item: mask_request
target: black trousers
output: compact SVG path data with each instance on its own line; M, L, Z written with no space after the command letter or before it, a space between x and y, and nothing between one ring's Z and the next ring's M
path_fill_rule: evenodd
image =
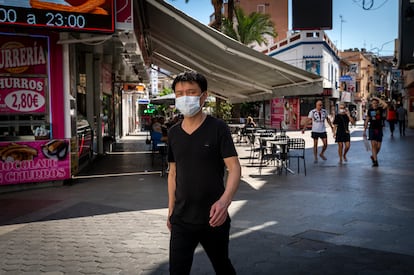
M225 223L218 227L212 227L208 225L194 225L177 222L172 223L170 243L170 259L169 263L170 274L185 275L190 274L194 253L197 246L200 243L204 249L212 264L216 274L231 275L236 273L228 255L229 236L230 226L230 218L228 217Z
M399 129L400 135L405 135L405 131L406 125L405 120L399 120Z
M393 133L395 129L395 125L397 122L397 120L388 120L389 125L390 129L390 132Z

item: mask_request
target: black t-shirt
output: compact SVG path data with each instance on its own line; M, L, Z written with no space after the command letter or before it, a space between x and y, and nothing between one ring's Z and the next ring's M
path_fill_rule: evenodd
M225 190L224 183L224 158L238 156L233 142L229 128L225 122L209 116L208 115L199 128L190 135L183 130L180 123L175 125L170 129L168 134L169 144L168 161L176 163L176 181L175 204L172 219L178 219L182 222L194 224L208 224L211 205L219 199Z
M375 109L372 108L368 109L367 115L369 118L369 128L372 129L382 129L382 128L384 124L384 109L380 107L379 107Z

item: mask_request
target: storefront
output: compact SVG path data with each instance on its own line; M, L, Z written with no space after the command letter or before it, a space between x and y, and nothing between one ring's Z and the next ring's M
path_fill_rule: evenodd
M96 105L99 110L102 136L109 132L109 113L113 113L112 107L112 67L108 67L103 60L98 72L93 72L93 77L86 72L83 76L71 61L78 56L78 49L67 44L61 43L62 39L85 37L104 34L110 37L115 30L114 0L108 0L102 5L85 9L59 1L37 2L15 0L0 4L0 186L7 185L61 181L69 178L76 172L80 156L90 154L92 147L91 139L92 131L88 127L89 121L78 115L78 109L84 106L83 110L88 110L87 104ZM78 85L86 75L94 81L91 85L98 86L101 97L93 98L87 103L82 98L82 89ZM96 78L97 73L100 77Z
M64 109L63 102L63 94L61 66L61 47L56 45L57 35L36 35L14 34L4 32L0 34L0 121L0 185L60 180L70 178L70 140L64 136L64 113L60 111ZM51 58L55 62L50 62Z

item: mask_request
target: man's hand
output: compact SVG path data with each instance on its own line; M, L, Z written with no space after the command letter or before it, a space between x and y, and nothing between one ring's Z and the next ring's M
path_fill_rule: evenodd
M222 225L226 220L227 218L228 212L227 212L229 204L223 202L219 200L212 205L212 206L210 210L210 220L209 222L210 226L215 227Z
M171 230L171 225L170 220L170 216L168 216L167 221L167 226L169 230L170 232Z

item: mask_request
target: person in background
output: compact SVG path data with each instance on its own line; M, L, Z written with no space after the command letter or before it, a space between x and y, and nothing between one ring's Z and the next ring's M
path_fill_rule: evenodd
M251 128L256 128L257 126L252 117L250 116L249 115L246 119L244 126L241 131L242 139L243 140L250 139L251 142L251 135L254 131L255 130Z
M223 121L203 113L202 109L207 97L207 80L202 74L192 71L179 74L173 81L172 88L176 96L176 107L184 116L183 121L171 127L169 131L169 142L168 159L169 163L168 186L168 213L167 226L171 232L170 241L170 274L190 274L194 252L198 244L202 245L212 264L216 274L237 274L229 258L228 252L230 225L230 217L227 210L239 185L241 174L241 169L238 157L228 125Z
M393 104L390 104L387 109L387 116L386 118L388 122L391 134L391 137L393 137L393 135L395 128L395 124L396 124L398 120L397 119L397 113Z
M348 109L346 108L344 103L340 103L338 108L338 112L335 117L333 122L334 128L333 130L335 141L338 145L339 164L343 164L343 161L347 162L347 154L350 148L350 136L349 123L354 124L354 119L351 115Z
M246 128L253 128L257 127L257 126L252 117L250 116L248 116L246 120L245 127Z
M372 106L368 109L366 119L364 125L364 129L363 136L366 137L366 131L369 126L369 133L368 138L371 142L372 153L371 158L373 167L379 167L378 160L378 155L380 151L382 142L383 135L384 119L383 113L385 108L387 108L387 103L377 97L373 97L371 101Z
M323 144L322 150L319 156L321 159L326 160L326 158L324 154L327 148L327 135L325 123L326 120L333 130L333 126L326 110L322 108L323 105L322 100L317 100L315 104L317 106L312 110L310 111L307 118L304 122L304 126L302 130L302 134L304 133L308 124L312 121L312 129L311 136L314 142L313 148L314 158L314 163L318 162L318 141L319 137L322 140Z
M151 129L150 133L152 142L152 150L156 151L157 149L158 151L158 144L165 142L167 142L168 139L167 134L164 123L164 118L162 117L153 117L152 122Z
M405 136L405 134L406 122L408 121L408 117L407 110L402 106L404 105L400 104L397 110L397 114L398 118L399 128L400 136Z

